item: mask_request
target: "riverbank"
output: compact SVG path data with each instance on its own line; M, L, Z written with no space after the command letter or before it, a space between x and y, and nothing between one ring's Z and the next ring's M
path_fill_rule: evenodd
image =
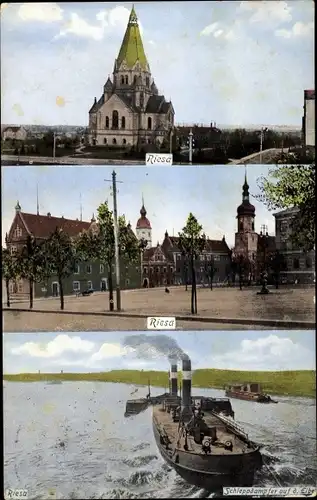
M263 371L241 371L206 369L200 369L193 372L193 387L223 389L225 385L231 383L256 382L261 384L264 392L277 395L284 395L316 398L316 372L312 370L286 371L277 371L273 372ZM147 385L149 380L153 387L168 387L168 376L167 372L155 371L117 370L106 372L84 373L52 373L54 374L43 373L3 374L3 380L15 382L33 382L59 380L64 381L92 381L101 382L122 383L140 385ZM181 372L179 372L179 382L181 382Z

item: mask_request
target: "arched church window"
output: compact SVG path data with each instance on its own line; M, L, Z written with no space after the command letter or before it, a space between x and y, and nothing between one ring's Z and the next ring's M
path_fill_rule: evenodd
M243 226L244 228L243 224L242 220L241 222L240 220L239 226L239 230L242 231L243 231Z
M125 84L128 84L128 75L126 75L125 78Z
M136 84L136 78L137 80L136 74L133 79L133 83Z
M150 80L149 77L146 77L146 85L148 88L150 84Z
M254 221L252 221L252 231L254 231L255 226L254 225Z
M114 145L117 144L116 138L113 138L112 142Z
M124 137L123 142L124 146L126 143L126 139Z
M140 107L143 107L144 103L144 95L142 92L140 95Z
M123 74L121 77L121 84L124 84L125 80Z
M112 128L114 129L118 129L119 121L119 117L117 109L116 111L115 109L112 113Z
M299 269L300 267L300 263L298 258L294 258L293 263L294 269Z
M107 138L104 138L104 144L107 144Z
M152 118L150 117L149 116L147 122L148 120L148 130L151 130L152 128Z
M126 122L124 115L121 119L121 128L124 129L125 129L126 123Z
M106 116L105 124L105 128L108 129L109 127L109 118L110 117Z

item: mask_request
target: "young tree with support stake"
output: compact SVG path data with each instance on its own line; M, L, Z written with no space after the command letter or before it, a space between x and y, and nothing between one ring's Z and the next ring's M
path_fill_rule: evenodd
M215 264L215 260L213 256L212 254L210 260L205 260L205 264L204 268L205 274L207 277L209 281L210 286L210 290L213 290L213 282L215 275L217 271Z
M73 242L70 236L61 229L57 228L43 244L43 252L46 256L45 265L45 275L56 276L59 284L61 310L64 310L64 290L63 285L64 279L72 275L75 271L76 264L80 261Z
M109 310L114 311L114 301L112 272L112 268L115 258L115 242L113 212L109 209L107 201L98 207L97 212L97 223L87 231L83 231L76 240L75 244L78 254L84 260L96 260L101 262L107 267L108 271L109 301ZM126 224L125 216L118 216L119 256L126 257L131 261L137 261L140 255L140 250L138 242L129 224Z
M17 273L22 278L28 280L29 284L29 308L33 309L34 289L34 283L43 281L46 275L46 258L44 252L43 254L44 243L38 244L33 236L28 235L26 242L16 259Z
M7 300L7 307L10 307L10 292L9 285L10 281L16 279L17 275L16 258L11 254L9 249L3 247L2 252L2 276L5 281Z
M190 212L185 226L179 234L179 246L184 256L188 258L189 265L191 273L191 314L197 314L197 299L196 276L195 264L196 260L206 247L206 236L202 232L202 227L194 215Z
M243 254L237 254L232 251L231 252L231 267L233 279L233 283L235 283L235 276L238 275L239 281L239 287L241 291L242 289L245 275L250 272L251 264L248 258Z

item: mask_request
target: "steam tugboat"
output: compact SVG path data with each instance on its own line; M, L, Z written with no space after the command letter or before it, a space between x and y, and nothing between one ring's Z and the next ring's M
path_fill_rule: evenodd
M225 393L227 397L240 399L262 403L278 403L278 401L273 400L270 396L262 392L260 384L256 383L246 383L242 384L232 384L225 387Z
M182 395L178 397L177 376L177 363L172 363L170 375L171 388L169 393L161 396L159 402L153 406L153 426L154 436L160 453L165 461L186 481L191 484L208 490L212 490L227 486L249 486L253 484L255 471L262 467L262 457L258 446L250 440L242 428L235 423L230 401L226 399L215 399L191 395L191 361L187 358L182 361L183 378L182 389Z

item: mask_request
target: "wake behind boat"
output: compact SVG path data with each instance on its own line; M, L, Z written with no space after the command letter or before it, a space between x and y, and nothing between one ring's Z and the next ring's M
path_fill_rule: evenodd
M170 375L170 392L159 396L153 406L153 414L152 421L155 440L161 455L170 467L174 468L179 475L190 484L209 490L213 490L226 486L253 486L255 472L262 467L262 458L258 445L252 442L240 426L235 423L234 416L229 399L221 398L210 398L191 395L191 361L187 358L182 361L183 365L183 372L182 395L178 397L177 374L177 362L172 363ZM126 413L128 408L133 408L133 401L129 400L127 404ZM139 399L137 405L142 406ZM151 406L150 401L146 407Z

